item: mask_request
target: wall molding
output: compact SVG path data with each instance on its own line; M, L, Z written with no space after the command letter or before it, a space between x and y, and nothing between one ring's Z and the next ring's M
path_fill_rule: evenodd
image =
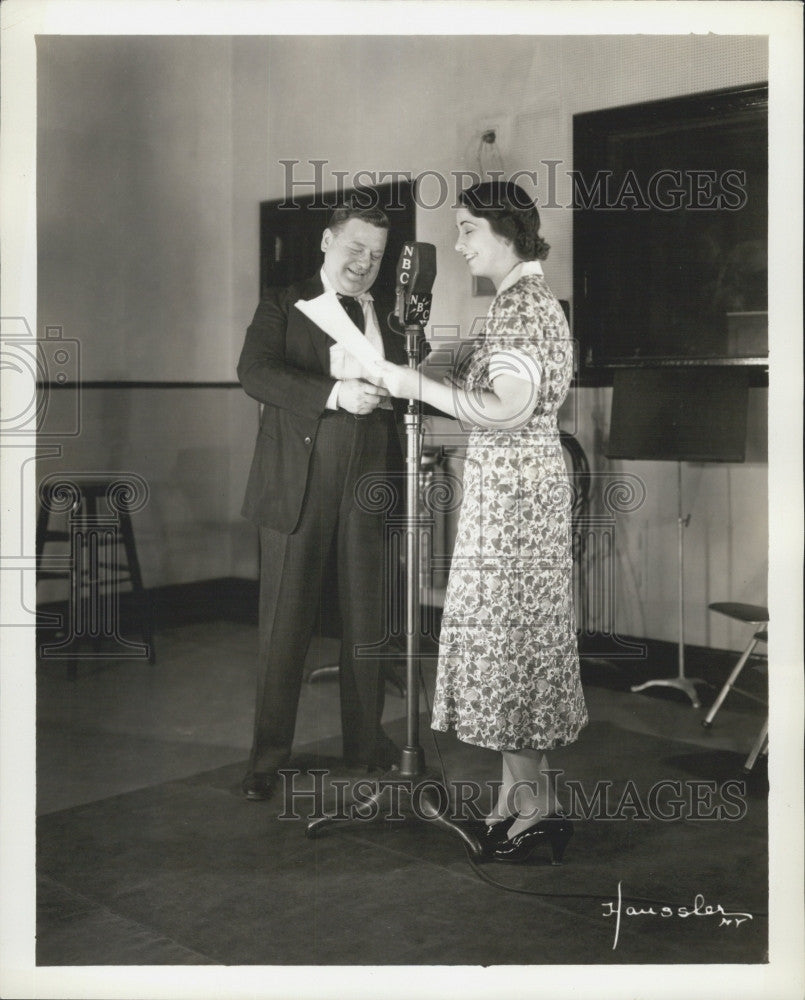
M218 389L243 388L238 381L202 382L178 381L130 381L96 380L98 381L65 382L45 381L37 382L37 389L41 390L90 389Z

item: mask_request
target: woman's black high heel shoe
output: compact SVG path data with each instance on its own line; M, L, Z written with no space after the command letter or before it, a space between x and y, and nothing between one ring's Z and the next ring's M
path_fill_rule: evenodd
M521 863L527 860L539 844L547 840L550 845L553 866L561 864L567 845L574 832L572 822L561 815L555 814L509 839L496 845L491 856L493 860L512 863Z
M504 843L507 839L508 830L518 816L514 815L489 825L485 820L478 820L472 819L467 821L467 825L476 836L487 854L500 843Z
M483 830L481 838L482 842L489 844L496 844L506 839L510 828L517 817L517 814L491 824L482 821Z
M497 846L506 843L508 831L517 817L515 815L491 824L482 819L471 819L466 821L466 825L477 839L482 849L483 859L487 860L491 859Z

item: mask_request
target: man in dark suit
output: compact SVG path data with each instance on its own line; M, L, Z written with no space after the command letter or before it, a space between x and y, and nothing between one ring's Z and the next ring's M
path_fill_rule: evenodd
M384 579L388 579L384 548L384 514L356 497L356 485L364 476L382 477L389 468L401 465L402 455L391 402L385 389L370 383L360 365L294 305L332 290L367 338L390 360L405 364L404 342L387 328L385 308L375 310L369 290L377 275L387 241L388 219L380 209L336 208L322 237L323 267L315 277L284 289L272 289L263 298L248 329L236 372L245 391L264 406L242 514L259 525L261 560L258 683L252 751L242 789L247 798L257 800L270 797L278 770L290 757L304 662L321 606L329 553L335 550L341 625L340 685L343 752L348 764L384 768L398 761L397 749L380 726L385 691L380 660L359 649L382 642L385 632Z

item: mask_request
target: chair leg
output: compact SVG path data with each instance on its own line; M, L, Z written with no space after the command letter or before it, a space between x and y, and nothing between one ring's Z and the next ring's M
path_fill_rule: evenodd
M716 700L702 723L703 727L708 728L712 725L712 722L730 690L737 679L756 646L759 640L754 635L722 688Z
M768 716L754 745L747 758L744 765L744 771L748 772L752 770L756 761L758 756L767 744L768 734Z

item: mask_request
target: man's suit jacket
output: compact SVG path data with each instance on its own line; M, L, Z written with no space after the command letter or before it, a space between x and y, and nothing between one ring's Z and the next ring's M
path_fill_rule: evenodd
M238 377L246 393L263 404L262 417L242 511L243 515L256 523L287 534L293 532L298 522L305 493L311 456L314 450L320 421L335 380L329 373L331 338L294 306L298 300L315 298L324 291L319 274L310 279L284 288L270 289L260 303L248 329L237 368ZM404 340L389 329L383 304L375 301L375 309L387 359L399 364L406 363ZM405 401L393 400L398 418L405 406Z

